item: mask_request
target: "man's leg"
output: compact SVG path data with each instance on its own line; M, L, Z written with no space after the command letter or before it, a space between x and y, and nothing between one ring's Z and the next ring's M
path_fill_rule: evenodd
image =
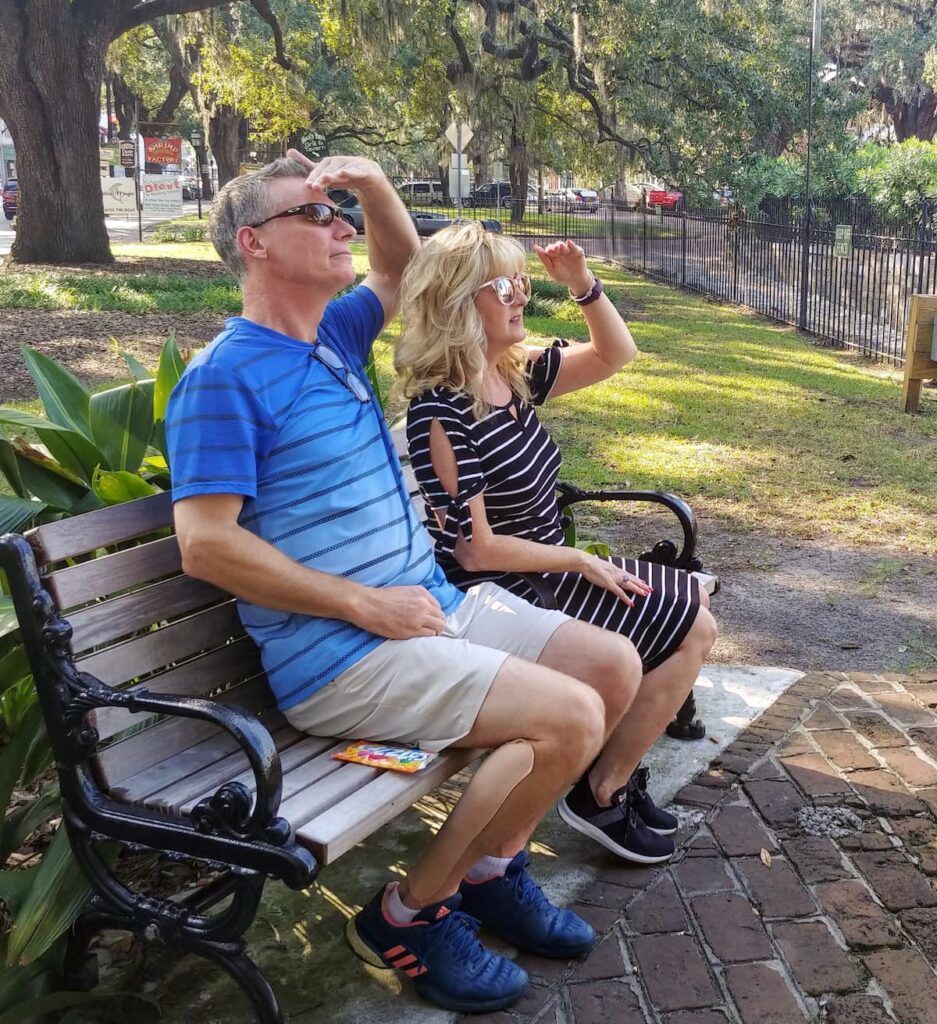
M462 747L498 748L519 740L528 744L534 754L532 768L507 797L479 834L465 837L464 852L454 861L439 862L437 842L432 841L400 887L404 904L415 907L437 902L456 892L467 870L482 856L512 857L520 851L541 818L596 756L608 733L605 707L592 687L548 667L509 657L498 672L471 731L454 745Z

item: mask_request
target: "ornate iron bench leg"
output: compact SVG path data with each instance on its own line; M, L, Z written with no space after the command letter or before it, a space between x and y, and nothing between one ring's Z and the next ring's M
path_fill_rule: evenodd
M697 710L694 694L692 689L673 721L667 726L666 731L667 735L675 739L688 740L695 740L702 739L706 733L705 724L696 716Z
M240 987L248 997L255 1012L258 1024L283 1024L284 1019L274 992L266 977L252 960L243 952L244 946L243 942L227 943L198 942L190 946L188 950L218 964Z

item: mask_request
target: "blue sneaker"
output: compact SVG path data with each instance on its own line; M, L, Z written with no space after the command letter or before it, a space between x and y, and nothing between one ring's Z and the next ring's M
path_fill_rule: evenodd
M538 955L565 959L586 953L592 948L596 935L591 925L571 911L554 907L525 869L531 861L526 851L522 851L513 858L504 875L476 883L466 879L459 885L466 911L501 938L520 949Z
M436 1005L448 1010L465 1013L487 1013L503 1009L517 1000L527 988L528 977L525 971L510 960L485 949L475 936L480 923L460 911L461 897L458 893L446 900L423 909L409 925L395 925L383 911L382 905L386 890L386 885L346 925L346 938L353 952L371 966L397 969L411 979L418 994Z

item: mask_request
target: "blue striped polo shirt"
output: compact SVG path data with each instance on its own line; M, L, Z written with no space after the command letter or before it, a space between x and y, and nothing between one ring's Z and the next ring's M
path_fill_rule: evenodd
M221 334L191 362L171 396L167 412L167 440L175 501L198 494L229 493L245 496L238 523L304 566L373 587L422 585L437 599L446 616L454 611L464 598L437 566L429 539L412 506L388 428L376 399L362 404L335 372L313 356L314 346L239 317L230 318ZM257 643L278 705L284 710L298 704L382 643L384 639L345 621L276 611L240 600L239 611L244 627ZM384 312L379 300L367 287L360 286L327 306L318 329L318 341L334 350L362 381L371 344L383 326Z

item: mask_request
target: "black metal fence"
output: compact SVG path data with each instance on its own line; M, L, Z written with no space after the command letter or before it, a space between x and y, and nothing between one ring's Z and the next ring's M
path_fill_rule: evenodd
M583 246L588 255L616 262L666 282L750 308L775 320L799 326L818 337L890 364L903 364L906 320L912 293L937 291L937 239L928 210L917 224L891 225L866 205L851 201L814 205L808 230L801 205L776 200L754 215L733 207L641 211L603 203L593 210L568 203L527 204L519 221L513 209L464 209L463 217L500 218L503 230L527 247L569 237Z

